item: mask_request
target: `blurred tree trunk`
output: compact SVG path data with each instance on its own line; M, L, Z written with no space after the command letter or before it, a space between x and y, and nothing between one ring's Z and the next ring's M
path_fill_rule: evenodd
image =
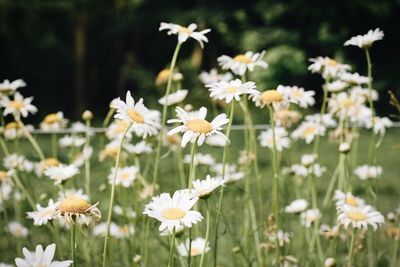
M74 44L75 62L74 85L74 99L75 105L74 109L75 115L79 117L85 108L86 97L85 92L86 92L85 87L85 69L86 47L86 30L87 14L85 8L81 8L74 11Z

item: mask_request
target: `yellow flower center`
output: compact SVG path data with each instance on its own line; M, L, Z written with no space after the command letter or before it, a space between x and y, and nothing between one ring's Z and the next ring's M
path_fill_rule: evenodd
M161 213L164 218L168 220L177 220L181 219L185 216L185 212L182 209L178 208L170 208L163 210Z
M238 92L239 89L236 87L228 87L224 89L226 90L225 91L228 93L234 94L234 93Z
M179 31L179 32L189 34L187 35L191 35L193 32L189 29L186 27L180 26Z
M11 122L7 123L5 127L6 129L10 129L19 128L19 126L17 122Z
M253 63L253 60L249 57L245 55L238 55L234 57L234 60L240 63L247 64Z
M118 149L114 147L108 147L110 148L105 148L102 152L103 155L108 156L116 156L118 151Z
M316 127L306 127L305 129L304 127L303 134L304 137L314 134L316 129L314 128Z
M190 130L196 133L203 133L203 134L211 132L213 129L211 123L203 119L193 119L189 121L188 120L187 126Z
M342 108L346 109L350 108L355 105L355 101L349 98L346 98L342 100L341 99L340 103L339 103Z
M345 199L346 204L348 204L352 206L357 207L359 206L358 200L355 197L349 196Z
M4 171L0 171L0 180L1 182L5 181L8 176L7 172Z
M299 97L303 96L303 93L299 90L295 89L291 91L291 95L294 97Z
M176 145L174 144L180 143L180 138L181 140L180 136L179 136L175 134L176 135L166 135L165 140L166 138L167 143L171 145Z
M127 112L128 115L131 120L136 123L143 124L144 122L144 117L137 111L133 109L129 109Z
M48 124L52 124L56 123L61 122L61 118L55 113L51 113L53 114L48 114L44 119L44 123Z
M333 66L331 67L338 65L339 63L335 60L328 58L330 59L326 59L325 64L329 66Z
M23 102L14 100L15 101L10 101L9 105L13 108L17 110L19 110L24 106Z
M35 265L34 267L46 267L49 265L41 264L37 264L39 265Z
M357 211L349 211L351 212L347 212L346 215L348 218L354 221L364 221L368 219L367 215L364 214L364 213Z
M160 71L156 78L155 84L160 85L164 83L168 80L170 74L170 70L169 69L165 69L161 71Z
M261 95L261 101L266 104L270 104L274 102L279 102L283 100L283 95L277 91L275 90L265 90Z
M120 175L120 180L127 180L129 177L129 173L124 173Z
M199 248L193 247L192 246L190 253L191 256L196 256L201 254L201 250Z
M75 196L70 196L65 199L59 204L58 209L63 213L83 214L85 214L87 211L91 206L88 202L83 199L80 198Z
M53 166L57 166L61 163L57 160L59 159L53 158L48 158L44 160L44 165L47 167Z

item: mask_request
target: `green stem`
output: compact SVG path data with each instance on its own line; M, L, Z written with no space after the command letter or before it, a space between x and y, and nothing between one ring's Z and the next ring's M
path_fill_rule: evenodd
M52 156L55 158L57 158L57 135L56 133L52 133L51 135L52 151Z
M350 249L348 256L348 260L347 267L352 267L353 257L354 251L354 247L355 239L357 228L354 228L352 232L351 238Z
M172 265L173 252L175 244L175 226L173 229L172 238L170 246L169 254L168 263L168 267L172 266L171 263Z
M155 164L154 165L153 178L152 185L155 186L158 176L158 172L159 164L161 149L163 134L166 122L168 104L166 100L163 106L162 120L162 124L159 136L156 154ZM178 42L175 49L171 62L170 67L170 74L168 78L168 81L165 95L168 96L170 93L172 83L173 71L174 71L181 44L182 43Z
M40 160L45 160L45 157L40 147L34 138L31 134L27 129L22 121L16 116L15 115L15 120L18 124L24 133L24 134L28 139L29 140L38 156L39 156Z
M328 96L328 91L327 86L329 83L330 79L331 78L327 77L325 84L323 88L323 100L320 112L320 115L318 125L319 123L318 127L321 127L322 123L322 118L325 113L327 104ZM320 140L320 136L319 133L316 137L313 148L313 154L317 154L318 152L319 144Z
M188 188L191 189L192 187L192 183L194 178L195 170L194 158L196 149L196 142L193 142L193 143L191 147L191 159L189 175Z
M74 218L72 225L71 226L71 246L72 262L73 260L72 266L75 267L77 266L76 261L76 222Z
M115 166L115 170L111 191L110 203L108 212L106 228L106 232L104 241L103 256L103 262L102 267L106 267L107 246L110 232L110 228L112 213L114 199L115 191L115 183L118 171L119 164L120 160L120 156L123 143L127 133L131 127L133 125L131 124L130 124L125 131L123 136L118 147L116 161Z
M215 234L214 245L213 266L215 267L217 266L218 244L218 240L219 236L218 232L222 205L224 194L224 186L222 186L220 190L220 194L218 203L217 208L216 220L215 225ZM229 140L233 118L234 110L234 105L235 101L232 101L230 111L229 122L225 134ZM222 171L222 179L226 178L225 177L225 172L226 160L228 145L230 144L226 144L224 147L222 165L223 166Z
M376 149L375 142L376 136L374 131L375 121L375 115L376 115L373 101L372 96L372 65L370 56L369 49L365 49L365 53L367 62L368 82L368 89L369 95L368 99L369 105L370 108L372 113L371 116L371 125L372 125L370 142L369 153L369 163L371 164L375 164L375 155Z
M90 168L90 158L85 158L85 190L90 200L90 185L91 181ZM85 133L86 137L85 149L88 149L90 145L90 120L86 120L86 129Z
M203 251L207 250L206 249L209 237L210 218L210 211L208 203L208 202L207 198L205 201L206 205L206 214L207 218L206 221L206 228L205 243ZM202 253L200 261L199 267L202 267L205 256L206 253Z
M278 237L279 225L279 183L278 185L279 179L279 172L278 168L279 163L278 163L275 132L274 112L273 108L269 106L270 124L272 129L273 143L272 156L273 160L272 165L273 163L273 171L274 175L273 184L273 195L274 197L273 202L274 209L275 225L276 236L277 238ZM276 237L276 261L279 266L280 260L280 250L279 241Z

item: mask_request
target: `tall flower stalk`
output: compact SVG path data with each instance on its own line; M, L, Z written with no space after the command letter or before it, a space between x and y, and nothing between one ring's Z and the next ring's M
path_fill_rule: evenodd
M120 156L122 148L123 143L125 139L126 135L130 128L131 128L132 124L130 124L125 131L118 147L115 166L115 170L111 189L110 202L108 212L106 227L106 232L104 241L103 256L102 266L105 267L107 266L106 263L107 256L108 242L109 237L110 233L110 228L112 213L113 206L114 202L115 188L115 183L118 172L118 169L120 161Z
M163 106L163 108L161 126L162 127L160 132L159 135L156 153L156 155L153 172L153 179L152 184L154 187L157 181L160 157L161 152L162 140L167 117L168 107L168 103L166 100ZM178 56L181 47L181 43L179 42L178 42L175 49L171 62L170 67L170 74L168 78L167 86L165 94L167 97L170 93L172 85L173 71L174 71Z
M223 200L224 196L224 187L221 187L220 192L219 200L218 201L216 218L215 225L215 230L214 249L214 253L213 257L214 261L214 267L218 266L217 265L218 245L219 232L218 234L221 213ZM235 101L232 101L230 105L231 105L230 109L229 122L225 134L228 139L230 138L230 133L233 119L234 111L234 106ZM229 144L225 144L223 152L222 169L222 179L226 178L225 177L225 170L227 157L227 153Z

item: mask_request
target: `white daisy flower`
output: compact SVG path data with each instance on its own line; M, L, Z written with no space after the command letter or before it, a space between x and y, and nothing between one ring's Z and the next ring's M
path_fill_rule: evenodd
M89 146L85 146L82 151L74 155L71 164L77 167L78 168L84 165L85 161L90 159L92 157L93 151L93 147Z
M102 161L106 158L108 157L112 158L116 158L118 151L119 146L120 144L120 140L116 140L118 139L112 141L107 144L106 145L104 149L100 151L99 156L99 160ZM121 151L121 156L124 157L126 156L125 148L126 146L126 142L122 147L124 150Z
M349 205L341 205L338 210L339 214L338 215L338 222L346 228L350 225L354 228L362 228L366 230L368 228L368 224L372 226L375 231L379 225L384 223L384 216L380 212L376 211L373 207L369 206L356 207Z
M315 101L314 97L315 93L314 91L306 91L304 88L295 86L285 86L279 85L276 90L280 93L292 103L296 104L303 108L306 108L314 105Z
M79 224L84 224L88 225L94 220L101 220L101 212L97 207L98 203L92 205L84 199L76 196L67 196L66 198L56 204L56 213L55 218L61 219L65 219L68 224L78 223Z
M0 209L3 207L3 203L8 200L9 200L11 195L12 189L13 189L9 183L0 183Z
M301 157L301 164L305 166L306 167L308 167L314 164L316 161L318 157L318 155L316 154L303 154Z
M207 109L204 107L200 108L197 114L192 115L188 113L181 108L177 106L176 111L178 119L172 119L168 120L168 123L181 123L183 124L169 131L167 135L173 135L179 133L183 133L181 145L184 148L188 142L194 143L197 139L197 144L198 146L202 145L209 136L217 134L227 138L221 131L223 125L227 124L229 120L225 114L220 114L209 123L205 118L207 114Z
M274 231L268 234L268 239L271 243L275 245L276 244L276 240L278 240L278 243L280 247L282 247L286 244L289 244L290 242L290 234L279 229L277 233Z
M322 124L325 128L336 127L337 125L337 123L330 113L323 114L321 118L321 115L318 113L314 114L313 114L305 116L305 120L309 122L317 123L318 124Z
M189 239L186 239L185 243L178 243L177 247L179 254L183 257L187 257L189 254L189 246L190 248L190 256L193 257L201 255L206 253L211 250L210 249L208 242L206 244L206 240L202 238L198 238L191 240L191 245Z
M339 75L340 80L346 83L351 86L367 84L369 80L368 77L364 76L362 76L358 73L352 73L344 72Z
M56 248L56 244L50 244L43 250L42 245L37 245L35 252L30 252L27 248L23 247L23 254L25 257L24 259L20 258L15 258L15 264L19 267L66 267L70 266L73 262L72 260L60 261L53 261L54 256Z
M328 57L319 57L315 58L310 58L309 61L313 63L307 69L313 73L320 73L325 79L329 77L330 78L336 77L342 73L346 71L351 69L350 65L340 63L337 61Z
M360 198L355 196L350 192L345 193L339 190L335 190L334 197L333 197L336 202L335 203L336 206L339 207L345 205L349 205L355 207L361 207L365 206L365 204L364 200Z
M222 147L226 146L229 141L223 136L219 135L212 135L207 138L205 142L209 145L212 146L218 147Z
M191 23L188 27L181 26L177 24L161 22L160 24L159 31L166 30L168 30L167 34L170 35L175 34L173 35L178 35L178 41L179 43L183 43L190 37L194 39L199 42L200 45L203 49L204 45L203 42L208 42L208 38L204 35L211 31L211 29L206 29L199 32L196 32L197 26L195 23Z
M277 150L282 152L284 148L285 149L289 148L290 144L290 140L287 132L284 128L280 127L275 127L275 145ZM273 149L274 143L273 133L272 128L267 129L269 130L263 131L262 131L258 137L261 146L263 147L267 147L271 149Z
M217 58L218 62L222 69L232 71L234 74L242 76L248 71L252 72L256 66L266 69L269 65L261 59L265 56L265 50L260 53L254 53L249 51L244 54L241 54L234 57L233 58L226 55L223 55Z
M20 171L26 172L30 172L33 170L34 166L35 165L24 157L26 156L15 154L10 154L6 156L5 156L3 160L3 166L10 170L13 169Z
M299 111L287 109L283 109L281 110L276 110L274 113L274 119L276 123L276 125L286 128L289 128L295 124L297 124L300 120L302 117L301 113Z
M59 143L60 147L64 148L67 147L80 147L86 143L86 139L82 137L75 135L66 135L59 139Z
M110 222L110 229L109 233L111 237L113 237L117 239L122 239L127 238L134 235L134 227L131 225L119 225L114 222ZM102 223L95 226L94 226L92 231L95 236L105 236L107 228L107 224L106 223Z
M25 98L18 92L16 92L13 97L13 101L7 97L0 99L0 106L5 108L4 109L3 114L5 116L9 114L11 114L16 117L19 118L20 116L25 117L27 117L29 113L33 114L37 112L37 108L31 104L33 97L29 97Z
M260 92L254 93L251 94L250 99L254 102L257 107L263 108L266 106L272 106L275 111L280 110L287 109L289 105L289 102L287 98L276 90L267 90L261 93Z
M166 105L169 106L177 104L183 101L186 97L188 93L188 90L184 89L180 89L175 92L163 97L158 100L158 103L162 105Z
M34 225L38 225L38 226L46 224L51 220L53 219L56 213L56 204L52 201L54 200L50 199L47 207L43 207L39 204L36 205L36 207L37 211L35 211L27 212L27 218L35 220L34 221Z
M12 180L11 180L13 175L15 174L15 170L11 169L7 171L4 171L0 170L0 184L12 184Z
M61 164L57 166L52 166L48 167L44 173L47 176L51 179L54 180L54 185L58 185L71 178L79 173L79 171L76 166L72 165L67 165Z
M191 193L182 191L176 191L171 198L170 193L163 193L159 196L153 197L151 202L147 204L143 213L151 217L156 219L161 222L159 229L159 231L164 231L162 230L167 229L172 232L174 228L177 229L181 226L185 226L190 228L195 224L201 221L203 217L198 211L194 211L190 210L196 203L199 198L194 196Z
M107 128L105 133L108 139L113 140L121 140L121 139L129 126L130 126L130 121L120 120L114 120ZM131 127L126 134L126 139L129 140L132 138L132 132L134 132L134 131Z
M336 80L332 82L331 82L326 85L328 91L332 93L337 93L341 91L342 91L348 87L348 83L341 80Z
M214 68L209 71L209 72L204 71L203 70L199 76L200 81L205 85L206 85L223 81L227 82L233 79L233 75L230 73L229 72L221 74L218 73L217 69Z
M114 213L120 216L125 216L132 219L137 217L137 215L133 208L125 208L125 209L118 205L114 205L113 210Z
M372 99L373 101L377 101L379 97L379 96L378 92L374 89L371 90L371 91L367 88L363 88L359 86L356 86L352 88L350 92L351 97L357 98L361 98L362 102L366 102L370 100L368 99Z
M386 128L389 128L393 126L393 123L389 118L385 117L375 117L374 120L373 130L376 135L378 135L382 136L385 134ZM367 129L371 129L372 127L372 121L370 120L366 120L365 123L367 125L365 125Z
M46 132L59 130L65 128L68 122L68 120L64 118L63 112L60 111L60 112L48 114L41 123L40 126L40 128L44 131L48 131Z
M225 100L226 103L230 103L233 99L240 102L240 96L244 94L249 94L258 93L256 86L254 82L249 82L243 83L238 79L235 80L226 82L227 81L222 81L206 85L210 92L210 97L216 100Z
M300 216L301 224L305 226L307 228L311 227L312 224L317 221L321 218L321 214L319 210L317 209L310 209L301 213Z
M12 95L18 88L25 87L26 85L26 83L21 79L13 80L15 81L11 82L7 79L6 79L1 83L0 84L0 96L5 95Z
M211 166L215 164L215 159L211 154L207 154L197 153L194 156L194 162L193 162L195 166L202 165L206 165ZM183 158L184 163L189 164L191 163L191 155L185 155L184 160Z
M150 144L149 144L145 141L143 140L139 142L133 145L134 144L126 144L125 147L126 151L130 153L132 153L138 155L144 154L151 153L153 150Z
M14 237L19 238L23 238L27 237L29 232L27 228L20 223L16 221L12 221L8 223L7 228L8 232Z
M3 132L5 139L10 140L15 140L16 138L20 138L25 137L25 133L24 132L21 128L19 124L16 122L8 122L3 129ZM31 125L25 125L25 128L30 132L32 132L34 129L35 128Z
M285 212L288 213L299 213L305 211L308 206L308 202L304 199L297 199L292 202L287 206L285 208Z
M354 170L354 174L361 180L363 180L374 179L380 177L382 173L382 167L380 166L373 166L367 165L363 165L358 167Z
M225 171L223 179L224 184L232 183L240 180L244 178L245 174L245 173L241 171L237 171L237 166L234 164L225 164ZM222 179L223 169L223 163L219 163L214 165L210 169L217 174L217 178L218 178Z
M144 106L142 97L136 104L129 90L126 95L126 103L118 98L113 105L117 112L114 116L115 118L123 120L128 121L132 123L132 127L138 136L143 136L144 139L148 136L156 135L160 127L160 115L159 111L153 110L149 110Z
M71 127L70 127L73 132L78 133L85 133L86 131L86 125L83 123L79 121L77 121L72 123L71 122ZM92 132L91 134L93 134Z
M309 171L311 173L316 177L320 177L322 176L325 171L326 173L326 168L322 166L319 164L316 164L312 165Z
M167 83L169 79L171 72L169 68L167 68L162 70L157 74L157 76L155 81L155 85L160 86ZM172 76L172 81L175 82L179 82L183 80L183 75L175 69Z
M303 121L299 126L299 127L294 130L291 135L294 139L298 140L299 139L304 139L307 144L310 144L318 134L319 135L321 136L325 135L326 128L323 126L313 122L307 121Z
M348 46L350 45L357 46L360 48L364 49L368 49L375 41L382 40L384 36L384 33L378 28L374 29L376 30L369 30L366 34L362 35L358 35L351 38L344 43L344 46Z
M207 175L205 180L196 180L192 182L193 187L191 191L190 192L201 199L207 199L215 189L224 184L223 180L219 178L213 178L209 175Z
M115 182L115 185L120 185L126 188L132 186L133 183L136 179L139 171L137 167L135 166L131 166L127 167L119 168L117 170L117 174ZM108 177L109 183L112 184L114 179L116 169L113 167L109 176Z

